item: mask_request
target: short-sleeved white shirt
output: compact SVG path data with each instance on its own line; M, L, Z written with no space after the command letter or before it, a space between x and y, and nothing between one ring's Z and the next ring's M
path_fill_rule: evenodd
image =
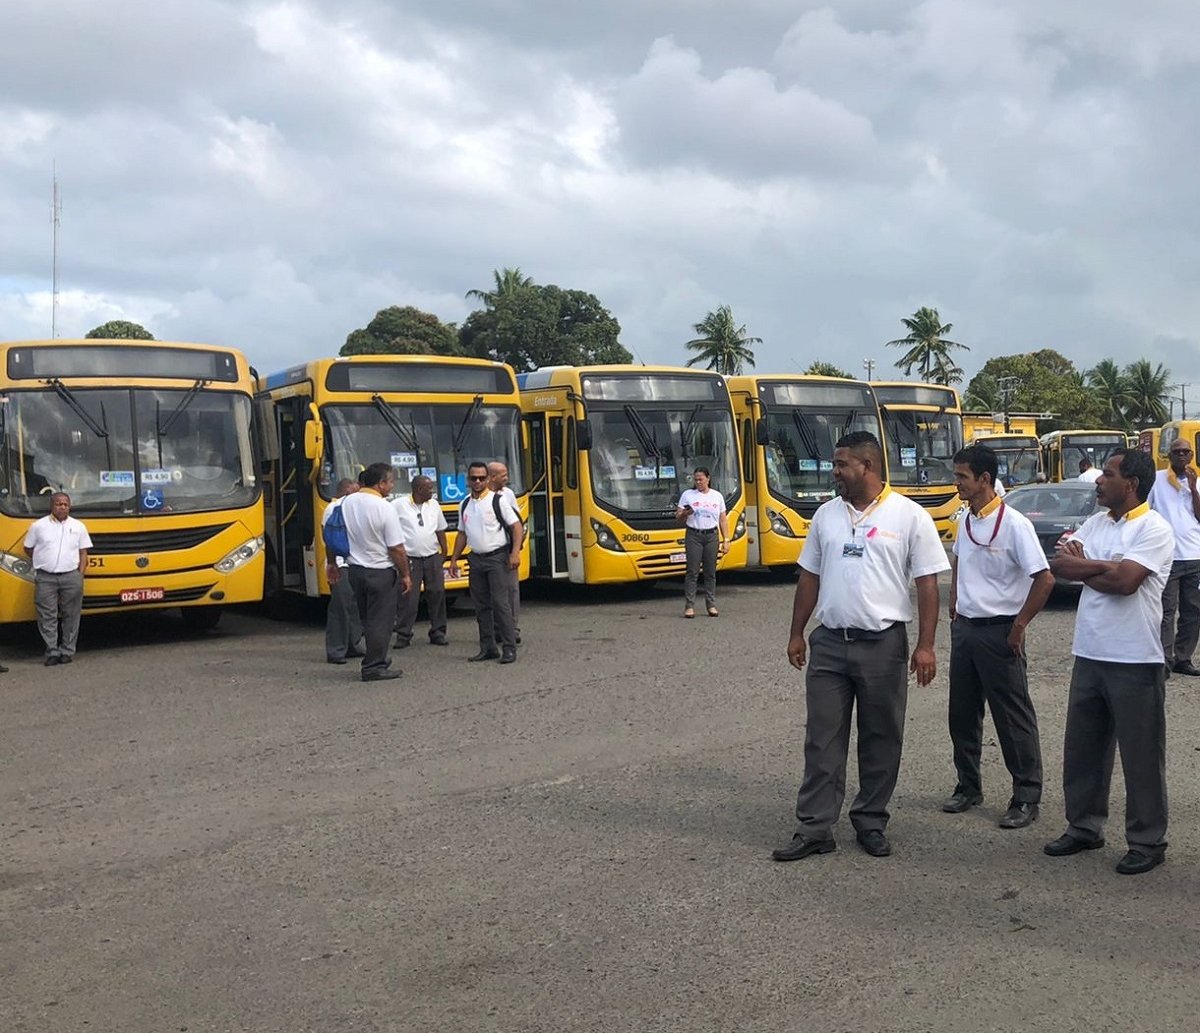
M711 487L706 493L693 489L684 490L679 501L679 507L691 505L692 511L686 521L686 526L699 530L718 529L720 515L726 511L726 504L722 494Z
M1078 475L1077 479L1081 481L1094 483L1100 478L1102 471L1093 466Z
M1149 504L1154 511L1162 515L1171 527L1175 537L1174 559L1178 561L1200 560L1200 522L1196 519L1193 507L1191 491L1185 478L1174 486L1171 482L1171 470L1158 471L1148 499Z
M387 549L404 545L404 538L398 515L392 505L372 489L364 489L346 496L341 503L350 546L349 562L351 566L385 569L394 566Z
M68 515L65 520L59 521L49 514L33 522L24 538L24 547L33 550L31 560L35 569L51 573L66 573L79 569L81 551L92 549L92 542L85 526L77 519Z
M1032 523L1021 513L998 498L983 508L979 515L964 514L953 549L956 559L956 612L964 617L979 618L1017 615L1027 599L1033 576L1048 569L1048 563Z
M431 498L420 504L415 503L411 495L404 495L391 500L400 519L407 555L420 558L432 556L441 552L437 532L446 530L448 525L440 504L436 498Z
M1173 536L1168 523L1145 503L1115 522L1106 510L1094 514L1069 537L1082 541L1086 558L1104 560L1133 560L1150 571L1134 594L1128 596L1099 592L1084 585L1078 603L1072 652L1078 657L1115 663L1162 663L1164 659L1160 633L1162 617L1162 591L1170 572L1174 550Z
M504 527L496 518L492 490L487 490L478 498L469 498L461 509L460 531L465 534L468 546L474 553L490 553L507 547L509 543ZM500 509L505 525L509 527L520 520L519 513L502 492L499 496Z
M825 627L883 630L896 622L911 622L910 582L915 578L948 570L949 563L931 516L916 503L886 487L876 503L860 514L839 497L822 504L815 513L800 558L800 567L821 578L815 617Z

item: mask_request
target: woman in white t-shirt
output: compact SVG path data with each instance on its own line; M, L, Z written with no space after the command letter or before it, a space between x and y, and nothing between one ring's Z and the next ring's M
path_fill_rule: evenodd
M697 466L693 474L694 488L682 492L675 519L686 522L685 544L686 562L684 618L695 617L695 598L698 581L703 577L701 584L705 598L707 612L710 617L720 616L715 604L716 570L718 555L726 552L729 535L725 500L720 492L711 487L709 469Z

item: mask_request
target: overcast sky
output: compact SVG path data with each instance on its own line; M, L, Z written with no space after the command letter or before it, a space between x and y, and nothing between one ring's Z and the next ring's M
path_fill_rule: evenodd
M464 292L490 284L494 268L515 265L538 282L592 291L620 319L623 343L643 362L682 362L694 323L722 303L756 336L759 372L797 371L819 357L859 373L866 358L891 375L903 315L933 305L972 352L959 356L969 378L988 357L1052 346L1086 369L1101 357L1152 359L1200 389L1200 200L1198 196L1200 7L1194 0L845 0L828 4L775 0L421 0L249 3L208 0L5 0L0 52L0 337L49 337L51 322L51 180L55 167L61 191L59 336L75 336L112 317L142 322L159 338L239 345L262 372L335 351L382 306L407 303L460 323L473 307Z

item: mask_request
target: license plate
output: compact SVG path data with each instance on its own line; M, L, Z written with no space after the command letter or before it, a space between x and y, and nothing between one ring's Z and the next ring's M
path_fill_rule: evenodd
M161 588L139 588L123 590L120 594L120 602L127 603L162 601L165 597L165 590Z
M669 561L672 563L686 563L686 552L678 552L670 554Z

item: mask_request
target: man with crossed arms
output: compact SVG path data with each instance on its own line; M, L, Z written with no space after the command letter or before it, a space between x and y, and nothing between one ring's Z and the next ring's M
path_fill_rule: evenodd
M956 488L968 506L955 541L949 609L951 635L948 722L958 780L953 794L941 807L947 813L961 813L982 802L981 760L984 705L990 710L1006 765L1013 779L1013 791L1007 811L998 823L1002 829L1024 828L1037 819L1042 789L1042 764L1036 714L1028 691L1024 636L1028 623L1042 610L1055 583L1033 525L1023 514L1007 506L994 489L998 466L995 452L985 445L970 445L953 457Z

